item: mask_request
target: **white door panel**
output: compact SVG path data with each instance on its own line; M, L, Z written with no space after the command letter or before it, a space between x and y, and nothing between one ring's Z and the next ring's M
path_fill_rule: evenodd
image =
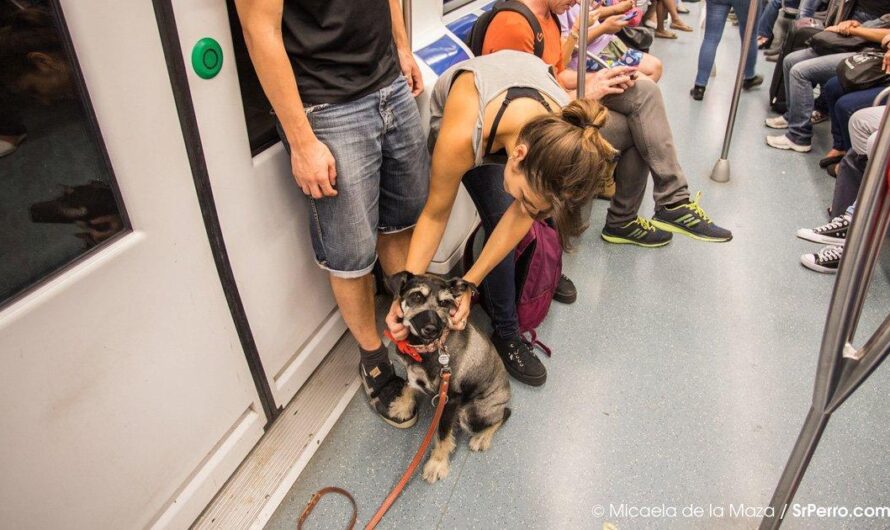
M66 0L62 5L104 140L133 229L0 312L0 430L4 439L0 458L0 528L134 528L160 522L177 528L189 525L262 434L265 421L219 279L203 223L151 3L124 3L107 0Z

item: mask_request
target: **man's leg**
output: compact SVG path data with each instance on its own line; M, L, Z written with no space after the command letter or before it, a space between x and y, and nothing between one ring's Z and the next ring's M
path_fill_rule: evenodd
M792 96L791 92L790 73L791 69L800 62L819 57L810 47L804 49L795 51L785 56L782 62L783 74L783 78L785 82L785 95L787 104L790 110ZM785 116L786 121L790 121L790 116L786 111Z
M334 296L344 321L361 348L366 351L376 351L382 346L379 333L376 327L373 288L373 284L370 273L365 275L357 278L344 278L331 275L330 280Z
M790 97L788 101L789 107L787 118L789 128L786 134L789 140L798 145L810 145L812 138L812 125L811 118L814 107L813 87L818 84L823 84L836 75L837 65L844 59L848 57L853 53L844 53L822 56L799 62L789 70L789 76L785 80Z

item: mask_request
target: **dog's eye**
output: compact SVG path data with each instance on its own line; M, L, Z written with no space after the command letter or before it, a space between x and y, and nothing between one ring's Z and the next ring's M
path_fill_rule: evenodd
M448 307L454 305L454 301L449 299L439 299L438 303L440 307Z
M408 298L409 303L416 305L423 304L425 300L425 296L419 292L415 292L410 294Z

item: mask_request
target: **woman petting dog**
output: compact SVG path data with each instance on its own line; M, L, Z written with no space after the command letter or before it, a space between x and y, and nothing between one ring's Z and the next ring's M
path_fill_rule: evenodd
M513 51L504 51L460 62L439 77L432 94L430 144L432 148L431 189L410 243L406 267L408 273L424 274L442 238L461 182L465 185L480 214L487 239L483 251L464 279L476 286L483 281L483 295L494 329L492 340L509 373L519 381L538 386L546 381L546 370L527 343L520 339L516 307L516 290L512 252L537 218L552 218L564 248L587 227L581 208L596 196L607 176L612 174L618 152L605 140L600 128L609 128L608 110L595 101L608 93L611 86L632 83L629 69L612 69L589 86L588 99L572 101L544 63L534 55ZM464 329L469 314L471 294L463 293L449 324L452 329ZM396 299L386 320L394 338L404 340L409 332L401 322L402 312Z

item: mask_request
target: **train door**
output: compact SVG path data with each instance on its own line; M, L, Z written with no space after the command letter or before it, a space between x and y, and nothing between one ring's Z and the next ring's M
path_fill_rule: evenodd
M0 332L0 528L125 528L189 526L257 441L267 422L231 312L208 233L210 213L204 208L185 144L153 3L104 0L0 0L0 75Z

